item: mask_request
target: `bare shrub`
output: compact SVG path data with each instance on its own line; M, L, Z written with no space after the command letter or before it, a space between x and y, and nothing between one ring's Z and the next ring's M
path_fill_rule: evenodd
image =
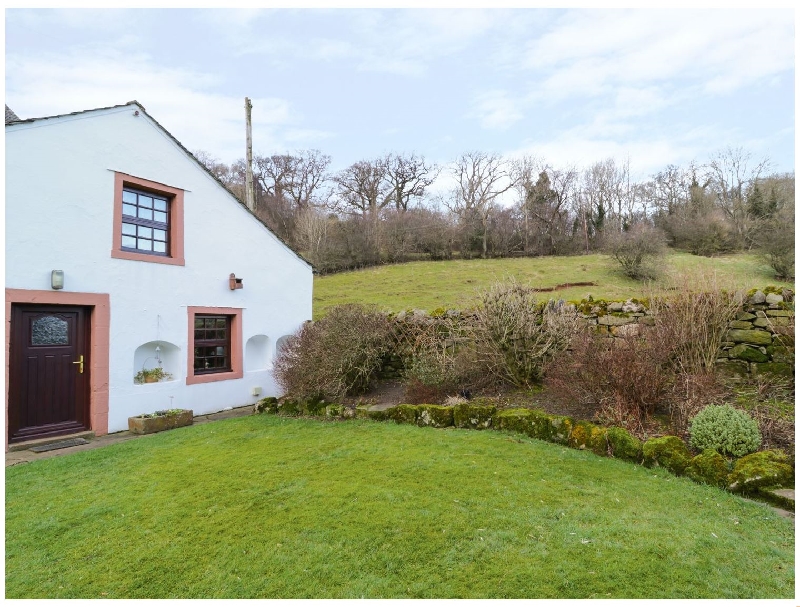
M665 353L650 340L636 336L619 337L612 339L581 331L572 341L570 352L548 364L545 377L546 384L558 398L579 402L593 407L600 422L621 426L640 436L645 435L645 424L657 407L665 401L674 378Z
M332 308L322 320L306 324L287 340L276 360L273 373L278 385L287 393L300 398L337 398L366 391L380 367L382 359L391 347L391 328L385 315L358 305L344 305Z
M478 360L497 378L519 387L527 387L541 382L544 364L567 347L578 326L578 319L574 310L562 304L538 302L533 288L519 284L512 280L503 283L497 283L479 295L479 306L476 311L472 331Z
M687 375L700 375L714 371L714 364L728 328L728 323L733 320L743 301L743 295L732 288L725 289L714 274L684 274L679 277L670 279L670 293L666 296L655 296L650 298L650 307L655 323L652 337L661 347L669 349L676 372Z
M624 275L635 280L653 280L660 274L660 264L666 250L666 240L661 230L640 222L633 226L626 232L610 231L604 234L603 241L605 251L616 261Z
M762 438L762 447L766 449L775 448L782 449L793 456L795 444L795 394L793 378L785 378L769 375L759 375L736 384L732 389L736 399L736 406L748 412L758 423Z
M479 369L473 345L468 336L468 320L461 315L444 315L439 316L407 315L393 320L394 337L397 351L405 361L404 377L406 384L406 397L409 401L430 403L441 402L448 396L467 389L475 389L484 385L485 370Z

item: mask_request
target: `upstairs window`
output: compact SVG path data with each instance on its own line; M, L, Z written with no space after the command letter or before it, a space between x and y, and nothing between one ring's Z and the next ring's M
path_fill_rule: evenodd
M163 196L152 193L123 188L122 201L121 250L157 255L168 256L170 251L169 244L169 199Z
M184 190L121 173L115 173L114 208L114 224L113 245L111 254L113 258L177 265L184 265L183 248L183 208Z

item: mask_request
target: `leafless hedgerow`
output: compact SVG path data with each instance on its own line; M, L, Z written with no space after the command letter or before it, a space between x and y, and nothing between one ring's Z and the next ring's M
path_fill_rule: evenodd
M480 294L479 303L471 329L479 362L483 364L499 379L515 386L525 388L541 382L545 364L568 347L571 338L579 329L579 321L574 309L551 302L546 303L537 301L536 290L509 279L506 283L496 283L487 290Z
M712 371L729 324L742 305L743 295L732 288L724 289L714 274L701 275L686 275L672 280L672 287L667 297L650 297L650 307L655 323L652 338L670 350L677 374L698 375Z
M385 314L356 305L336 306L320 321L306 324L287 340L275 362L274 373L277 382L285 392L301 398L338 398L363 391L369 387L381 365L382 360L391 347L391 329Z
M571 350L558 359L550 362L546 369L545 383L558 398L569 399L593 406L599 421L625 427L637 435L644 435L648 419L659 405L664 402L674 380L674 375L668 363L668 353L646 338L639 336L618 337L613 339L592 334L587 331L578 333L572 341Z

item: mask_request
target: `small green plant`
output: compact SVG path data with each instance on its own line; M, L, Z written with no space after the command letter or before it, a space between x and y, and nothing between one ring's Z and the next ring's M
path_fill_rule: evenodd
M163 410L159 410L152 413L139 415L138 417L147 419L159 417L164 417L170 415L176 415L184 411L183 409L175 408L173 409Z
M699 450L713 449L724 454L740 457L756 451L761 443L762 437L757 424L748 414L729 405L710 405L699 412L691 422L690 433L692 447Z
M135 374L134 379L134 383L139 384L150 383L154 383L159 381L172 379L172 374L165 371L160 367L149 369L144 368Z

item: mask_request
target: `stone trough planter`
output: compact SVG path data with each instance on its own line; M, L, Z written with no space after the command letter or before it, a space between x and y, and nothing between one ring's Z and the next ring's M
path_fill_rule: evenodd
M152 414L145 414L128 418L129 431L135 434L148 434L190 425L193 423L193 411L184 409L175 409L166 411L157 411Z

